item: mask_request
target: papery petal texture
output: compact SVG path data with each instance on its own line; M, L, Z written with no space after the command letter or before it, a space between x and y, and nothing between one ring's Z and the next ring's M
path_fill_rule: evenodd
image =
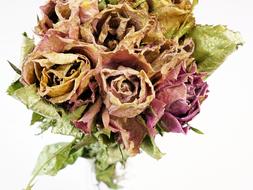
M146 73L151 69L149 64L144 61L139 59L137 55L131 54L126 51L122 51L114 53L108 54L104 54L103 58L101 65L101 69L97 78L99 82L103 98L104 98L104 103L109 112L109 114L118 117L122 117L131 118L136 116L143 112L146 108L152 101L155 97L155 94L153 86L147 74Z
M27 58L23 65L22 72L22 79L24 83L28 85L36 83L38 86L38 91L40 95L48 100L53 103L63 103L70 100L74 95L81 95L86 88L89 84L90 79L94 74L94 69L97 63L98 55L95 48L92 44L88 44L64 38L57 34L59 33L54 31L49 31L50 34L46 34L46 37L42 40L34 51Z

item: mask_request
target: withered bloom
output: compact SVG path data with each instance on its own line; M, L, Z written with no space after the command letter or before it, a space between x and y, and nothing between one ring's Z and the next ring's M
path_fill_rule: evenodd
M67 101L71 99L76 93L81 94L86 88L89 84L90 79L94 73L93 69L95 66L97 61L97 57L96 50L93 45L74 41L74 40L65 39L57 35L57 33L52 33L48 38L44 38L32 54L29 55L23 65L22 72L22 79L24 83L28 85L36 83L38 87L38 91L41 96L45 98L49 101L53 103L62 103ZM55 46L51 46L51 43L58 44L57 49Z
M138 153L142 140L147 135L147 130L141 119L140 115L149 105L155 97L155 93L154 88L148 76L153 72L151 67L142 56L138 56L137 54L133 54L126 50L120 50L120 51L102 54L102 60L101 65L98 65L98 72L97 79L100 87L101 95L104 105L105 105L102 112L102 116L103 126L113 132L119 134L119 139L124 145L130 154L134 155Z
M132 118L138 115L146 109L146 108L155 97L154 90L153 86L147 74L152 71L149 64L134 54L129 54L127 50L114 53L110 53L102 55L102 68L99 73L99 82L101 90L105 105L108 110L109 114L118 117Z
M194 58L192 56L195 46L193 40L189 38L188 38L181 42L179 43L178 41L173 39L169 40L164 40L163 42L159 42L154 44L150 43L146 45L141 48L139 53L144 56L148 63L150 63L155 74L163 75L168 73L167 72L171 69L172 69L177 65L182 62L186 62L187 66L193 63L194 62Z
M154 132L153 128L157 123L160 119L160 125L165 131L170 132L183 133L187 133L189 126L186 124L190 121L200 112L200 106L203 101L207 98L208 87L207 83L203 81L204 73L197 73L196 64L193 64L187 67L185 63L181 63L174 68L165 75L161 80L157 82L156 89L156 96L155 100L151 103L151 107L154 113L147 114L148 127L150 132Z
M106 9L102 11L98 14L89 22L83 25L81 31L82 39L87 42L97 44L103 47L107 50L114 50L118 45L121 46L125 43L129 44L127 48L134 48L135 44L137 44L149 28L149 16L146 11L140 10L136 10L131 7L127 4L120 4L118 5L110 6Z
M40 7L43 14L42 19L38 19L38 24L35 28L35 32L39 35L44 36L49 29L54 29L68 34L68 37L74 39L78 39L80 34L80 25L86 22L96 14L99 12L98 8L98 4L97 0L86 1L82 0L49 0L45 5Z

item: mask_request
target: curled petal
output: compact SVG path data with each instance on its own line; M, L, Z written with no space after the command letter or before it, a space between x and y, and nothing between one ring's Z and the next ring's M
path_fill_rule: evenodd
M35 28L35 31L38 35L43 36L47 33L47 31L51 29L62 32L70 38L75 40L79 39L80 33L80 25L88 20L98 13L98 4L97 0L72 0L66 1L50 0L44 6L40 6L43 14L41 19L38 20L38 24Z
M105 129L109 129L109 131L111 131L115 133L119 132L119 129L117 125L116 126L113 120L112 121L110 115L107 109L105 109L107 108L103 109L102 114L102 119L103 125Z
M178 41L174 39L165 40L159 41L158 39L157 43L149 43L143 47L138 50L140 54L144 56L148 63L150 63L154 72L155 77L162 75L166 75L173 69L184 62L187 66L192 64L194 61L193 57L192 59L192 54L195 46L193 40L188 38L184 40L185 41L179 43Z
M80 10L79 14L81 21L81 23L85 23L86 22L90 19L94 17L95 15L99 13L98 5L98 1L96 0L88 0L90 1L85 0L81 0L82 3L80 5Z
M189 128L187 124L190 121L200 112L200 104L207 98L208 88L207 83L203 81L203 73L197 73L197 69L195 63L187 67L185 63L181 63L175 68L170 71L165 75L157 82L155 87L156 93L156 98L165 104L165 110L163 115L161 118L162 128L167 131L181 133L186 133ZM158 115L160 110L156 110L154 106L152 106L153 110ZM186 125L187 127L183 127Z
M150 136L155 136L156 133L155 128L156 125L161 118L164 114L166 104L161 101L157 99L155 99L151 102L150 107L151 108L148 108L146 115L147 124L147 128Z
M96 116L100 110L102 105L102 102L100 98L87 110L89 111L85 112L83 116L80 120L76 121L73 122L76 127L80 129L85 133L91 133L92 127L94 124L94 123Z
M167 38L171 38L175 37L179 38L183 35L193 27L194 27L195 21L195 20L192 14L192 8L193 6L189 0L172 1L162 0L151 0L153 1L149 4L153 14L157 16L159 21L161 25L162 30L164 34Z
M109 112L109 114L114 116L132 118L144 111L154 98L154 90L152 84L144 71L142 70L139 72L130 68L120 67L119 66L118 70L106 69L102 69L100 73L101 81L101 85L104 98L104 102ZM114 87L117 86L117 88Z
M83 105L86 105L90 103L95 103L95 102L97 98L98 85L97 84L95 81L91 81L92 79L90 74L88 74L82 79L81 84L74 95L72 97L70 100L70 110L71 112L75 110L79 107ZM87 83L87 82L89 82L88 86Z
M117 129L118 129L118 133L120 134L120 139L123 143L125 147L132 156L133 156L140 152L140 147L143 140L147 133L146 128L141 122L139 122L137 118L123 118L111 117L110 123Z
M53 30L51 30L46 34L44 39L39 44L35 50L28 56L23 65L22 70L22 79L27 85L36 83L39 88L39 94L46 99L53 103L63 103L68 101L72 102L76 102L83 93L83 92L87 90L90 83L90 80L95 73L93 69L96 67L99 54L93 45L69 39L64 38L64 34ZM86 97L87 101L82 99L82 102L89 102L90 97ZM74 107L76 107L76 103Z
M162 123L161 127L166 131L168 132L179 133L187 134L187 132L189 128L187 127L183 127L176 117L171 114L172 113L166 112L165 113L161 119Z
M149 20L149 16L147 12L140 10L136 10L134 9L126 3L115 5L111 5L96 15L89 22L85 24L81 28L81 35L83 40L87 42L97 44L98 46L102 46L107 50L114 50L123 46L130 43L132 47L134 44L138 44L146 30ZM126 47L130 49L130 46Z
M102 56L102 63L101 67L104 68L116 69L120 66L128 67L138 71L144 70L148 75L151 75L153 72L153 70L151 66L145 59L145 58L139 55L132 53L131 53L127 50L119 50L121 51L107 53L103 53Z
M66 48L67 44L72 43L74 42L65 38L66 36L64 33L53 30L49 30L45 35L44 37L39 43L35 49L35 51L52 52L50 51L58 52L62 52Z

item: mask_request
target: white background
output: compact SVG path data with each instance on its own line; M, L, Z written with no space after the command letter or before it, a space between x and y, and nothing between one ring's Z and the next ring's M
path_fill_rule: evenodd
M223 66L208 79L211 91L209 97L203 105L201 114L192 122L193 126L205 132L203 136L191 133L187 136L174 134L169 134L162 138L158 138L157 142L163 152L167 153L165 157L159 161L154 160L146 155L142 154L129 160L126 171L127 172L122 182L123 190L137 190L142 189L151 190L155 189L160 190L168 189L173 190L253 190L253 105L252 101L253 93L253 65L252 61L253 53L253 31L252 22L253 18L252 1L248 0L235 1L229 0L222 1L218 0L201 0L196 8L195 13L198 23L219 24L226 24L232 29L240 31L246 42L244 46L226 60ZM28 180L38 155L44 145L60 141L70 140L69 138L46 134L41 136L35 136L36 129L29 127L31 113L21 103L6 95L5 90L15 77L15 75L6 62L7 59L18 65L21 42L21 33L25 31L31 34L36 21L36 16L39 12L38 8L45 0L14 0L8 1L1 0L0 17L0 125L0 190L21 190ZM42 177L38 179L34 190L97 190L89 161L81 159L75 164L62 171L55 177Z

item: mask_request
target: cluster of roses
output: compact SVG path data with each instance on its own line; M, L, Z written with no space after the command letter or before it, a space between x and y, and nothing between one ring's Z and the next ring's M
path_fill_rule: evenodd
M99 11L98 0L71 0L67 1L59 0L51 0L41 8L43 16L34 31L42 38L31 54L25 59L22 69L22 82L26 85L37 84L38 94L46 100L71 112L81 106L86 107L82 117L78 120L72 121L74 125L86 134L92 134L93 128L109 130L114 136L115 140L122 144L133 155L139 152L140 145L147 134L153 137L157 134L157 126L161 130L169 132L186 133L189 128L188 122L199 113L201 103L207 96L207 84L203 80L204 74L197 72L197 67L192 54L194 50L194 43L190 38L168 39L163 34L157 17L142 9L135 9L126 2L115 5L111 5Z

